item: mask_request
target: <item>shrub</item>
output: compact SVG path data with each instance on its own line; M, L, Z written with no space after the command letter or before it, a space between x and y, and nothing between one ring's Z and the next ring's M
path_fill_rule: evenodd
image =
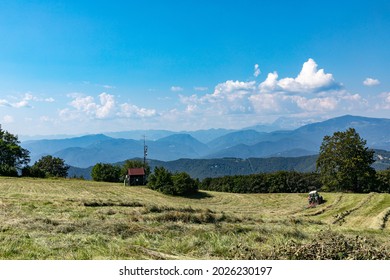
M103 163L98 163L92 168L91 175L92 179L95 181L114 182L118 182L120 181L121 169L120 167L115 165Z
M199 181L192 179L188 174L184 172L178 173L173 174L167 170L163 167L157 167L154 169L154 173L149 176L148 185L149 188L159 191L165 194L178 196L182 196L192 194L197 192L199 187Z
M37 177L42 177L40 178L49 177L66 177L68 173L69 166L65 164L65 162L63 159L49 155L48 156L44 156L40 159L29 169L28 168L23 172L29 174L24 176Z
M378 189L374 191L380 192L383 192L390 193L390 169L386 170L385 170L377 172L376 176Z

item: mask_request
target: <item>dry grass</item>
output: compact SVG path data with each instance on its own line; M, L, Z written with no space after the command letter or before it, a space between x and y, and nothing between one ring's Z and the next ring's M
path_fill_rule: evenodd
M124 187L118 184L73 180L49 180L0 177L0 259L258 259L277 258L288 259L349 258L362 259L381 258L389 259L389 216L390 194L323 194L327 202L319 207L306 209L306 194L234 194L210 192L202 192L195 197L184 198L167 196L142 187ZM337 223L337 215L343 216Z

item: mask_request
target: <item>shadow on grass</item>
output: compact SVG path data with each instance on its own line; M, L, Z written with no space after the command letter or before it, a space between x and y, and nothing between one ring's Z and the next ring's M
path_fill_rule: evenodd
M214 197L208 193L200 191L196 192L196 193L183 196L183 197L191 199L202 199Z

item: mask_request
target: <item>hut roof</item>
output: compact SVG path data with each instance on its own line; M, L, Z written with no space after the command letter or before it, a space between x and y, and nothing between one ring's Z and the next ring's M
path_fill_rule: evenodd
M129 168L128 171L128 175L132 176L143 175L141 176L145 175L145 171L144 168Z

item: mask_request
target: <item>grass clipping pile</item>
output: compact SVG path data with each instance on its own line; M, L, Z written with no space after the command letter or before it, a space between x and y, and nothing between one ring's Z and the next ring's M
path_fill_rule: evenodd
M318 234L316 239L313 240L304 244L300 244L293 241L289 241L285 245L275 248L272 258L277 259L310 260L390 260L390 249L381 245L376 241L362 236L349 237L342 234L330 231L326 231Z

